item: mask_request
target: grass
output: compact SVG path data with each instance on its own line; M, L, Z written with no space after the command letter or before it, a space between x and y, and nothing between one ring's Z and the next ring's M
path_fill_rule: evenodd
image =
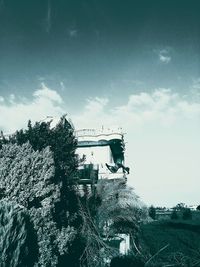
M197 261L200 260L200 216L193 216L193 220L162 220L154 221L150 223L142 225L140 234L139 239L141 246L142 250L148 255L154 255L160 250L162 251L155 257L158 262L168 262L172 260L177 261L175 262L186 260L189 262L188 265L182 265L185 266L195 266L193 262L198 263ZM200 263L195 265L200 267ZM163 250L161 249L167 247Z

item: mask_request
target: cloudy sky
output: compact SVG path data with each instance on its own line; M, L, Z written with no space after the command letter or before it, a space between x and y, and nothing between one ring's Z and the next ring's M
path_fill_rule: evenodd
M144 201L148 204L172 206L180 202L188 204L199 204L200 172L200 34L200 1L191 0L151 0L141 1L127 0L29 0L0 0L0 128L6 133L25 126L28 119L39 120L49 115L58 116L67 113L77 128L88 127L101 127L122 126L126 135L126 162L131 168L129 182Z

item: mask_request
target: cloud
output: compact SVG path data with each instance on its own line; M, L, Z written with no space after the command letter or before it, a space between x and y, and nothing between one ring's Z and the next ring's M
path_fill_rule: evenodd
M195 79L193 79L193 83L192 87L195 89L198 89L199 91L200 87L200 77L199 77Z
M62 107L63 103L62 97L54 90L52 90L45 86L43 83L40 88L34 92L32 100L24 99L26 98L16 96L15 94L11 94L8 98L4 98L0 95L0 129L7 133L11 133L18 129L26 126L29 119L33 121L39 121L47 116L60 116L66 112Z
M113 107L112 103L112 99L102 98L96 98L88 100L83 110L80 110L78 114L71 117L74 124L77 129L86 128L112 128L121 127L125 133L126 149L126 164L131 168L131 173L128 178L128 183L136 188L136 191L145 202L149 204L168 206L173 206L180 202L184 202L187 204L197 204L199 200L199 193L196 188L200 186L199 175L200 141L199 142L200 124L200 101L192 100L196 98L176 93L169 89L161 88L150 92L143 92L136 94L131 94L123 104Z
M78 127L82 127L84 123L91 127L95 127L103 124L108 126L112 124L122 126L126 128L130 128L129 125L131 124L133 129L149 123L153 123L159 125L163 127L170 127L181 119L184 120L186 119L197 118L200 116L200 102L191 102L188 97L173 92L169 89L161 88L150 93L144 92L136 94L132 94L128 97L127 102L119 106L113 107L110 99L97 97L93 99L88 100L83 111L81 112L81 116L74 116L74 121Z
M135 187L137 192L147 204L162 205L171 206L183 201L187 204L196 204L199 200L199 193L197 189L200 185L199 178L199 169L200 147L199 135L200 129L200 99L190 95L183 95L166 88L159 88L151 92L146 92L134 93L128 96L126 101L117 106L113 104L111 98L104 98L98 97L87 99L82 109L80 103L76 103L77 108L76 113L72 113L70 117L76 129L87 128L111 128L122 127L125 133L126 149L126 163L131 169L131 173L128 178L128 183ZM58 117L66 113L62 97L58 92L49 88L45 84L41 84L41 87L34 92L31 100L26 99L13 94L8 97L0 96L0 128L5 132L12 132L26 126L28 119L35 121L39 121L49 116ZM67 110L68 114L71 112Z
M167 64L171 62L171 58L169 49L163 49L161 50L156 50L156 54L158 55L159 59L160 62L164 64Z
M171 57L166 55L160 54L159 57L160 61L166 64L167 64L171 61Z

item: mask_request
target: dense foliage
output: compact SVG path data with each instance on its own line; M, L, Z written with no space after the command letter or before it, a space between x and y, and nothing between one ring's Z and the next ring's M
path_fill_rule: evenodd
M0 151L0 183L3 193L3 199L11 201L14 200L23 207L27 208L37 234L39 250L39 266L57 266L59 255L66 253L68 244L72 241L75 236L75 229L68 224L60 228L54 218L56 205L56 204L61 202L61 197L62 183L55 182L55 173L54 160L49 147L47 147L41 151L34 151L30 144L26 143L21 146L14 144L10 144L4 145ZM70 220L66 209L66 220Z
M76 182L76 170L78 165L78 161L75 152L76 144L76 140L73 133L73 128L69 122L68 123L64 117L59 122L55 127L51 127L51 122L45 122L37 123L32 127L30 121L27 130L21 130L17 132L8 139L1 139L0 160L0 195L2 199L9 200L13 200L27 209L37 234L39 250L38 262L34 266L63 266L63 260L70 262L70 266L78 266L82 247L76 249L73 258L71 251L78 238L78 230L82 221L79 214L79 207L75 182Z
M156 209L152 204L149 208L149 215L154 221L156 218Z
M124 181L118 180L100 180L97 186L97 194L101 200L100 204L98 208L98 212L96 217L98 221L99 227L105 229L105 225L109 223L108 231L107 235L117 232L118 233L124 233L137 232L141 222L146 220L148 216L148 212L147 208L134 191L132 187L128 186Z
M0 266L3 267L22 267L20 266L27 267L33 267L35 262L37 262L38 250L36 233L34 232L32 223L30 221L30 217L26 209L20 206L13 202L0 201Z
M68 122L64 116L63 116L53 128L52 124L53 120L49 120L40 122L36 122L33 127L29 120L27 129L22 129L18 131L12 135L10 135L8 141L4 136L0 142L0 145L7 143L9 143L21 145L27 142L29 142L35 151L39 150L40 151L48 146L53 153L52 153L55 164L55 178L59 181L68 183L75 178L74 174L78 165L78 161L75 153L77 142L74 135L74 130L72 124Z
M108 261L113 257L119 256L119 248L114 246L115 240L119 240L121 234L127 234L130 238L136 249L137 249L137 238L139 229L141 222L147 220L148 216L148 211L146 207L136 194L133 189L126 184L123 180L113 180L105 179L103 180L99 180L96 187L96 191L88 199L86 205L82 206L81 213L84 220L82 233L86 241L86 247L82 256L83 266L106 266L104 261Z

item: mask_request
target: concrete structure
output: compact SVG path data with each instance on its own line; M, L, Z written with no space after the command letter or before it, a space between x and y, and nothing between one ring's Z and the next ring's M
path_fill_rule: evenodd
M79 167L79 175L80 193L85 193L82 189L83 185L87 185L88 188L93 188L98 181L102 179L107 179L111 180L120 179L126 183L127 177L128 172L129 174L129 168L124 166L124 152L125 148L124 141L124 135L121 128L113 129L106 129L102 128L101 130L89 129L85 129L79 130L75 132L78 142L78 146L76 151L80 158L84 159L82 164ZM130 249L130 237L128 234L124 234L116 234L110 238L110 243L115 242L118 246L119 251L122 255L127 254Z
M80 183L96 183L100 179L122 179L126 180L126 176L130 169L124 166L124 135L119 127L117 130L103 129L100 130L90 129L84 129L76 131L75 133L78 140L78 144L77 153L80 158L84 158L83 164L79 166L81 180ZM83 174L85 171L85 175Z

